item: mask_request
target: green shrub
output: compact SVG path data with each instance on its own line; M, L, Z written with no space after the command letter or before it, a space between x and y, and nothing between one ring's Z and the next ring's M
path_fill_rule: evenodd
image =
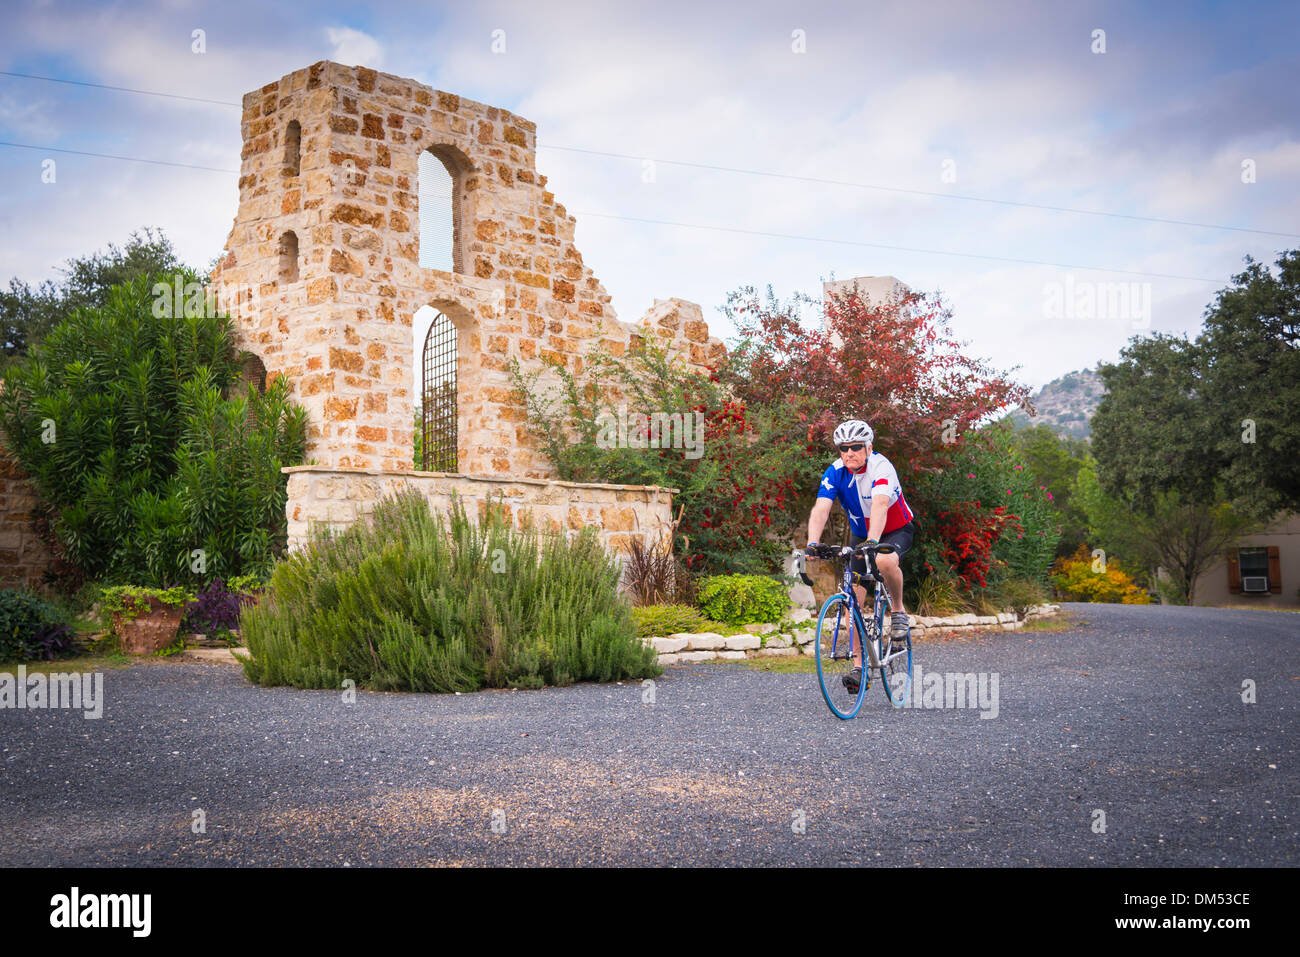
M77 309L7 373L0 394L0 433L41 498L42 520L49 520L57 557L85 576L106 581L169 585L179 581L206 581L250 571L267 572L285 543L286 465L301 464L306 440L306 412L290 402L288 381L281 376L260 394L239 389L243 358L234 350L232 323L196 296L177 309L161 289L200 288L193 273L146 275L110 289L103 304Z
M681 632L696 633L716 630L720 624L705 617L696 609L686 605L672 604L634 606L631 611L641 637L664 636Z
M616 591L622 565L604 551L593 529L585 529L569 541L561 532L513 531L498 508L489 508L477 524L469 520L459 500L454 500L450 522L432 512L420 494L409 490L379 502L372 516L339 533L318 527L308 545L278 563L258 604L241 611L240 632L252 656L243 666L248 679L263 684L338 689L346 678L374 690L472 691L482 687L534 687L660 675L656 653L638 639L627 602Z
M940 565L923 579L918 589L915 606L919 615L930 617L943 617L964 611L966 606L959 580L945 565Z
M1048 602L1051 596L1047 588L1040 582L1030 579L1009 579L990 591L989 596L991 602L999 612L1009 610L1015 612L1017 618L1023 620L1031 607Z
M64 614L55 604L25 589L0 589L0 662L46 660L73 653L73 637Z
M781 581L758 575L712 576L701 580L698 591L698 603L703 612L712 620L732 625L741 625L760 622L776 622L782 619L790 604L786 588Z

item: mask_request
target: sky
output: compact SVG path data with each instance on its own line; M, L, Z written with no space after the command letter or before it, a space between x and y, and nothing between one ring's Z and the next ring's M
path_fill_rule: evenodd
M742 285L819 296L823 279L893 275L917 291L939 293L966 352L1034 389L1069 371L1115 360L1130 337L1157 331L1196 335L1204 309L1250 256L1269 264L1300 242L1299 5L1292 3L934 3L482 2L467 4L196 2L76 3L3 1L0 41L0 281L58 278L58 267L147 226L161 227L185 261L204 268L222 251L237 207L241 95L321 59L364 65L509 110L537 123L537 167L576 222L576 244L611 296L620 320L635 321L658 299L680 297L700 304L715 336L735 334L719 307Z

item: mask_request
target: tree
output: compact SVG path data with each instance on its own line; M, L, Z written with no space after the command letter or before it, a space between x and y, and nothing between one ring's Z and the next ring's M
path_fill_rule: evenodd
M1259 531L1264 523L1257 517L1227 501L1222 487L1211 493L1209 501L1189 497L1176 490L1155 490L1147 507L1107 493L1096 478L1095 463L1089 458L1081 467L1074 483L1073 497L1087 517L1088 549L1102 549L1107 562L1118 559L1127 568L1143 570L1147 588L1157 590L1157 569L1164 568L1182 602L1193 604L1196 578L1211 568L1239 538Z
M1250 503L1255 514L1267 514L1279 508L1300 510L1300 354L1300 249L1282 253L1276 261L1277 275L1247 255L1245 268L1206 310L1204 330L1196 341L1212 429L1206 437L1214 445L1230 497Z
M1300 249L1281 254L1276 275L1247 256L1246 267L1206 310L1204 328L1196 340L1157 334L1148 338L1134 338L1122 353L1122 362L1099 366L1107 391L1093 420L1093 447L1107 490L1150 512L1157 491L1172 491L1209 503L1224 495L1237 511L1261 519L1281 508L1300 510L1300 391Z
M825 328L809 330L801 325L799 302L816 302L796 295L787 305L779 302L768 287L766 302L760 302L752 286L730 293L724 309L741 334L738 345L720 364L716 375L747 406L770 406L786 397L800 396L809 407L784 440L807 446L820 459L826 455L833 430L839 422L853 417L869 421L876 433L875 449L885 450L903 477L947 466L963 433L998 411L1027 402L1028 390L961 352L965 344L954 339L948 323L952 316L938 295L907 294L892 301L868 304L855 293L832 295L823 303Z
M1092 447L1105 490L1145 511L1152 509L1157 491L1175 490L1208 503L1213 501L1215 479L1227 464L1215 441L1214 414L1205 398L1197 347L1184 338L1157 333L1149 338L1134 338L1122 352L1119 364L1100 363L1098 369L1107 390L1092 420Z
M73 310L86 307L103 308L112 287L146 274L170 272L183 268L171 243L162 232L147 227L142 231L133 232L123 249L110 243L106 251L68 260L61 283L46 281L35 289L16 277L11 279L8 291L0 294L0 370L41 342L53 327L70 316Z
M1148 544L1159 566L1165 569L1185 604L1194 604L1196 579L1222 558L1228 548L1240 538L1258 532L1264 524L1220 498L1210 503L1185 499L1178 491L1156 492L1154 507L1149 514L1137 516L1136 529Z

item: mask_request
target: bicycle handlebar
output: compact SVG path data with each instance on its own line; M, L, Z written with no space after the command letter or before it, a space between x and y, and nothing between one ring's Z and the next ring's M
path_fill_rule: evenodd
M896 547L888 543L878 543L874 546L864 543L856 547L846 546L837 546L819 543L814 547L815 555L809 555L805 552L799 552L797 566L800 576L804 583L811 586L813 582L806 572L806 558L812 558L830 560L837 558L845 559L862 556L873 556L877 554L889 554L897 551Z

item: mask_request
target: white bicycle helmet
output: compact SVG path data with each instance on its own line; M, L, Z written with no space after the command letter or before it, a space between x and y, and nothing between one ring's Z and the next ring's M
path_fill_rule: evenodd
M833 436L833 441L836 446L843 444L850 444L860 442L870 445L873 441L874 433L872 429L865 421L857 420L849 420L840 424L836 429Z

